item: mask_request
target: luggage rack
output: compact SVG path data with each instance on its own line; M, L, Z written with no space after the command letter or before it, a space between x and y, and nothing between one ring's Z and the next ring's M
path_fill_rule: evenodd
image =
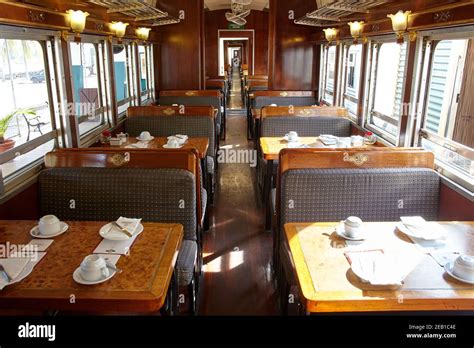
M393 0L363 0L365 1L357 0L316 0L318 9L294 21L297 24L315 26L323 26L343 24L348 20L362 19L360 17L368 13L373 8L390 2Z
M146 24L153 26L159 26L179 23L180 20L157 8L156 7L156 0L89 0L89 2L107 8L107 13L119 13L129 17L136 22L148 22Z

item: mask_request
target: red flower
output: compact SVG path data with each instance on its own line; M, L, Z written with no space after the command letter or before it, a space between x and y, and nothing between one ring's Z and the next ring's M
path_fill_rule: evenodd
M112 135L110 131L108 130L106 130L101 134L106 137L110 137Z

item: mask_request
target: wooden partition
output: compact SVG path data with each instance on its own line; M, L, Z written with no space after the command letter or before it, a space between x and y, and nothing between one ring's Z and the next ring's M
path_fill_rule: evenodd
M266 91L256 91L251 94L250 95L251 98L262 97L311 97L315 98L315 94L314 91L294 91L274 90L270 90Z
M350 149L345 150L341 149L284 149L280 152L279 159L279 172L280 176L286 171L294 169L301 169L316 168L320 169L329 168L343 168L347 169L356 168L399 168L403 167L410 168L434 168L434 153L420 148L399 148L377 147L370 148Z
M298 117L308 117L325 116L346 117L348 116L348 112L346 108L340 107L311 106L305 107L307 106L302 107L298 106L291 107L285 106L264 106L261 111L261 118L270 117L289 117L293 116Z
M139 106L129 107L127 110L127 117L148 116L174 116L178 115L183 116L200 116L209 117L214 119L216 116L213 106L184 106L184 108L181 106L152 106Z
M214 97L221 98L221 95L219 91L215 90L162 90L159 94L160 97Z

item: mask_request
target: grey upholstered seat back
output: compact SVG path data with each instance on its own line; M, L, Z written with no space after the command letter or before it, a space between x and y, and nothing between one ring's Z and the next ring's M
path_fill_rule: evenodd
M274 136L278 137L283 136L290 131L296 131L301 136L318 136L321 134L331 134L335 136L346 137L351 136L351 122L347 119L340 117L319 116L313 117L297 117L292 116L288 117L266 117L262 119L261 130L261 137L270 137Z
M398 221L400 216L413 215L420 215L429 220L437 220L438 213L439 177L433 170L421 168L383 168L379 169L308 169L290 170L283 174L281 184L281 223L294 222L335 222L346 218L351 215L355 215L366 221Z
M259 109L265 106L268 106L272 104L276 104L278 106L309 106L318 104L314 97L289 97L267 96L258 96L253 99L254 103L251 108Z
M146 222L179 223L183 224L185 233L185 239L196 240L197 219L196 214L196 189L194 175L186 170L178 169L149 169L127 168L116 169L108 168L52 168L42 171L39 177L39 201L42 215L53 214L64 220L91 221L113 221L121 216L135 218L141 218Z
M203 96L159 96L159 105L171 105L175 104L189 106L211 106L218 110L217 119L217 124L220 124L221 120L221 101L219 97Z
M164 137L177 134L185 134L191 137L205 137L209 138L208 155L214 157L215 155L215 132L214 123L210 117L180 115L178 116L135 116L127 118L125 122L125 130L130 136L135 137L139 135L143 131L149 131L153 136Z

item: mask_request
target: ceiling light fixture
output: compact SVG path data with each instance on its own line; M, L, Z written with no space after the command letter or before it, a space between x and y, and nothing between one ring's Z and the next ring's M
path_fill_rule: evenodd
M324 33L325 33L325 37L329 44L336 40L338 32L338 29L334 28L325 28L327 29L323 29Z
M120 43L122 42L122 38L124 37L126 32L126 28L128 25L128 23L118 22L112 22L111 24L111 28L115 33L115 34L119 40L117 41Z

